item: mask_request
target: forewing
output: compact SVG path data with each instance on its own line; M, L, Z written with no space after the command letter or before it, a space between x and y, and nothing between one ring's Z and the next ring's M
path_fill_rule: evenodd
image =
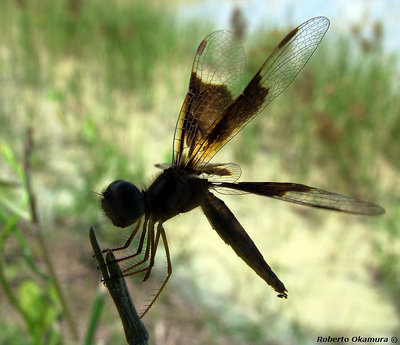
M218 116L213 115L207 124L211 124L195 138L195 147L192 142L187 165L195 168L200 164L205 164L239 131L253 118L263 110L267 105L284 91L306 64L318 46L329 27L329 20L325 17L317 17L309 20L293 30L280 42L271 55L264 63L256 74L240 95Z
M232 32L226 31L217 31L207 36L201 43L198 48L194 59L188 91L179 115L174 136L173 148L174 152L173 165L178 166L186 166L189 159L193 154L194 149L197 143L201 142L211 126L222 114L238 95L242 91L245 61L245 56L240 43Z
M371 215L371 216L383 214L386 211L381 207L372 203L339 194L334 193L300 184L292 183L260 182L240 182L238 183L220 183L218 187L232 189L270 197L293 203L320 208L335 210L353 214L366 215Z

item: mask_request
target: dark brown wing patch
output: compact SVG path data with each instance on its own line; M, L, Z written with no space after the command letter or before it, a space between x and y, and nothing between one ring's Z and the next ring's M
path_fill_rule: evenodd
M209 165L207 165L201 168L200 172L203 173L211 175L224 176L231 176L232 174L232 173L228 168L224 167L215 166L211 164Z
M286 183L264 182L242 182L237 184L238 188L245 190L247 192L260 195L272 197L281 197L285 196L288 192L292 192L307 193L311 192L314 188L305 185L293 183Z
M299 29L299 27L298 27L294 29L278 44L278 48L280 49L281 48L289 42L294 36L298 31Z
M261 84L261 78L260 74L256 74L245 89L227 109L222 115L225 121L220 121L213 124L205 141L198 144L192 153L193 160L189 162L189 166L196 167L205 155L212 156L230 139L231 135L246 123L249 119L259 112L262 105L268 95L269 89L265 87ZM198 154L199 150L203 154Z
M196 53L198 55L202 55L205 48L207 44L207 39L204 39L199 46Z
M241 174L241 170L240 166L234 163L225 163L221 164L211 164L201 165L195 169L195 174L202 178L206 179L211 182L217 183L224 182L231 182L231 183L235 182L240 178Z
M192 101L194 105L189 108L192 110L187 112L185 120L185 128L187 128L187 133L192 135L186 135L186 144L189 148L188 156L192 156L195 148L195 143L200 141L210 127L226 106L234 100L226 85L210 84L203 83L201 79L193 72L191 77L189 89L193 96ZM199 102L198 100L201 97L208 101Z
M262 86L261 83L261 77L258 73L249 84L244 91L226 111L225 113L231 115L226 117L226 121L222 121L218 122L210 133L206 141L206 146L218 142L224 142L234 130L242 125L249 117L258 112L268 93L269 89Z

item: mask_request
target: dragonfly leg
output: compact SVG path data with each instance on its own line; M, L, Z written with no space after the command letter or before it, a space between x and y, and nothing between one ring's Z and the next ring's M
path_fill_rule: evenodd
M141 319L145 315L154 304L155 302L158 298L166 285L172 273L172 267L169 250L168 243L165 231L161 223L159 223L157 227L157 231L156 240L156 242L158 237L158 240L161 234L161 236L166 255L167 263L167 275L155 296L153 298L149 305L148 304L146 308L140 317Z
M155 257L160 237L160 233L159 228L160 224L158 224L156 236L155 242L154 249L151 254L150 261L147 272L146 273L142 281L142 282L146 281L149 277L151 273L151 271L154 265Z
M124 276L133 275L148 270L148 267L142 269L136 270L139 267L148 261L149 257L154 250L154 224L152 220L150 220L147 231L148 231L148 235L145 252L144 256L142 260L127 268L122 271ZM142 250L144 239L142 236L141 242L137 251L135 254L122 258L118 259L117 262L125 261L133 258L140 254ZM144 229L143 233L146 231Z
M119 247L111 248L109 248L102 250L102 253L105 253L111 251L119 251L128 248L131 243L133 239L136 235L139 229L141 222L141 220L139 220L136 227L135 228L131 234L128 239L123 246ZM144 223L143 230L144 228L144 232L146 228L147 218ZM142 238L141 240L141 245L142 243ZM143 237L144 237L143 233L142 236Z
M146 233L147 231L147 222L148 224L147 218L143 224L143 228L138 248L134 254L117 259L116 262L125 261L129 259L131 259L139 255L142 251ZM119 251L127 248L130 244L137 233L139 228L140 222L139 223L135 229L130 236L126 243L122 247L107 249L103 250L102 253L104 253L110 251Z
M145 258L140 262L129 268L124 270L123 272L124 276L131 275L143 272L146 272L142 282L146 281L149 277L154 266L155 258L155 256L157 249L160 237L160 233L158 225L155 241L154 240L154 223L151 223L150 226L149 233L149 237L151 233L151 240L149 239L150 243L151 243L150 250L146 250ZM149 265L146 267L135 271L135 268L138 267L147 261L149 257L149 252L151 253L150 258Z
M115 260L115 262L120 262L135 258L137 256L142 252L144 242L147 229L148 220L146 218L145 221L143 225L142 232L138 248L136 252L134 254L120 258ZM127 242L122 247L102 250L102 253L110 251L116 251L124 249L128 247L137 233L140 225L140 220L139 222L135 229L130 236ZM131 270L133 269L144 262L147 261L147 258L129 268ZM147 256L148 258L148 253L149 240L146 246L146 250L145 257ZM99 266L98 269L100 268Z

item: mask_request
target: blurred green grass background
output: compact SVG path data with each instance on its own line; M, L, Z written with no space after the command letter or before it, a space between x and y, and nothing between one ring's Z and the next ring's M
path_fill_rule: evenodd
M116 178L131 180L141 188L148 186L157 172L153 163L170 162L175 121L186 91L193 55L200 40L212 30L209 23L174 20L174 6L166 8L159 3L117 1L112 4L98 1L63 0L57 1L3 0L0 6L0 249L0 300L0 344L67 344L71 343L122 344L124 340L117 314L101 286L88 239L89 224L94 226L104 247L120 243L129 235L114 229L101 212L96 194ZM289 301L278 301L273 291L236 258L235 254L213 232L199 211L166 223L173 263L174 273L162 296L144 320L153 344L272 344L313 343L318 335L345 336L390 336L399 328L400 302L400 230L399 145L400 123L397 81L399 66L396 56L385 54L382 49L382 27L376 22L371 40L360 40L361 22L350 37L339 37L330 31L308 65L291 87L258 118L247 126L213 161L233 161L242 165L242 180L289 181L303 183L376 202L388 211L380 218L353 217L288 205L251 196L228 196L223 198L255 241L268 261L289 290ZM33 129L32 177L45 239L76 328L79 339L74 338L52 276L48 270L30 214L23 165L24 142L28 126ZM284 31L258 31L256 35L243 37L250 77L291 27ZM140 302L150 297L145 285L134 286L134 294ZM158 275L162 280L164 258L161 253ZM96 319L96 310L101 310L100 319Z

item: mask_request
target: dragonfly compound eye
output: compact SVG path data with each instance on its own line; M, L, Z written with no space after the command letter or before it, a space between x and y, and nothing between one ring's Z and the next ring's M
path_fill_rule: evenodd
M115 226L124 228L133 224L144 214L144 200L143 195L136 186L129 182L120 180L117 180L112 182L102 194L103 196L101 201L102 207L108 217Z

